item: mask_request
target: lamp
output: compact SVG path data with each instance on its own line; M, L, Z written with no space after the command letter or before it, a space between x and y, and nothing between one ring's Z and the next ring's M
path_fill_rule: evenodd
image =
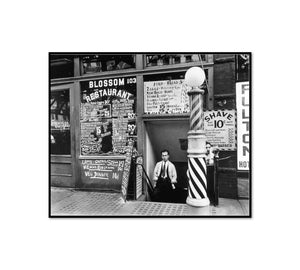
M206 151L206 138L204 128L203 105L203 100L204 90L200 88L205 80L205 72L199 67L192 67L185 73L185 83L192 88L188 92L190 103L190 129L187 136L188 138L188 147L187 151L188 155L188 166L187 175L189 180L188 187L188 191L187 204L196 207L208 206L210 202L207 195L207 184Z
M187 85L193 88L194 87L201 87L201 86L205 80L205 72L199 67L192 67L186 72L185 77L185 81Z

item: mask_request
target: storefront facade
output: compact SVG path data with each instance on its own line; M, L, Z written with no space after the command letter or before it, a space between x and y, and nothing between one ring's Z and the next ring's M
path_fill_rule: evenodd
M220 196L228 197L249 196L249 170L238 171L237 148L237 134L236 121L229 117L227 131L219 118L232 115L236 119L237 112L236 87L237 82L249 82L249 71L244 68L243 72L237 73L246 60L241 64L240 55L228 54L74 54L49 53L50 80L50 180L51 186L120 192L125 178L134 178L133 199L142 199L145 192L145 185L139 176L128 169L128 153L135 153L141 159L150 178L156 162L160 160L160 150L169 149L172 160L176 167L181 186L186 186L187 150L187 133L189 129L189 103L184 82L184 74L191 66L199 66L205 70L207 80L204 86L206 92L204 104L207 122L207 132L210 142L221 150L220 156L231 156L224 164L237 172L224 174L220 183ZM224 132L230 131L229 136L218 141L213 125ZM242 179L241 185L238 179Z

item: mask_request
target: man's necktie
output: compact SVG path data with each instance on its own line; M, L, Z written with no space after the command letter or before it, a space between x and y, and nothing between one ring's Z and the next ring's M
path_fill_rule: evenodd
M166 176L166 162L164 162L163 165L163 178L167 177Z

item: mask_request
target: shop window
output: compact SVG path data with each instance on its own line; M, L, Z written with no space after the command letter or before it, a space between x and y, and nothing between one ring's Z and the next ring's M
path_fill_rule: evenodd
M146 57L146 67L157 66L171 65L178 64L182 64L192 62L207 62L208 60L207 55L205 54L147 54Z
M227 96L215 96L214 99L214 108L215 110L226 109L235 109L235 97L231 96L225 97Z
M120 55L107 55L95 54L93 55L85 55L81 56L82 70L82 74L89 74L102 72L107 71L120 70L132 68L135 68L135 55L128 54Z
M184 114L190 112L189 103L189 98L187 92L189 88L184 82L185 72L178 72L180 73L157 74L156 75L144 76L144 114ZM206 84L204 83L202 87L207 95L208 92ZM207 106L206 98L204 98L204 110ZM205 68L206 77L208 76L208 72Z
M74 75L74 63L73 56L69 55L63 55L51 54L50 57L50 79L60 78L73 77Z
M250 54L240 54L236 55L236 81L239 82L245 81L249 81L250 60Z
M51 114L50 115L51 119L50 120L51 131L50 136L50 153L58 155L70 155L70 111L69 90L63 90L61 91L55 91L51 92L50 101Z
M85 81L81 82L81 111L80 115L81 129L81 154L87 156L125 154L125 148L129 140L133 141L136 148L137 135L136 114L136 77L119 77L115 78Z

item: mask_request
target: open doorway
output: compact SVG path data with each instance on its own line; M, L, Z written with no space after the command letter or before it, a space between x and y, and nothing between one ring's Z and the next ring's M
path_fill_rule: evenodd
M180 202L184 203L186 198L188 183L186 172L188 167L187 148L187 135L189 128L189 122L187 118L182 120L153 120L145 122L145 139L146 153L145 157L146 161L145 163L146 171L152 181L154 168L156 163L161 160L161 150L168 149L170 154L170 161L175 165L177 173L177 178L175 202Z

